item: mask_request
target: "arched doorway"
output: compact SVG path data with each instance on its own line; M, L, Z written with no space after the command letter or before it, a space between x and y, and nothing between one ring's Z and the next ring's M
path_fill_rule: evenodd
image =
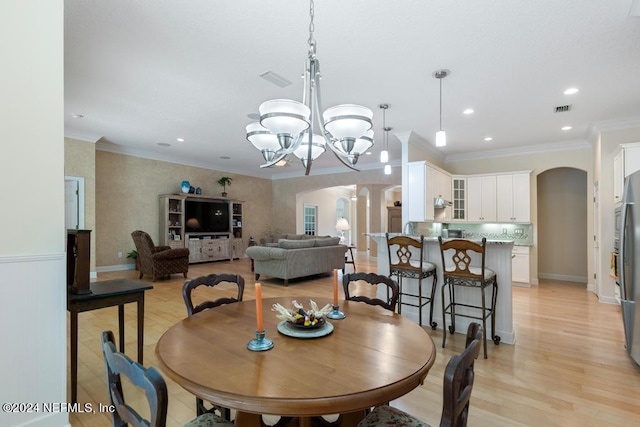
M563 167L546 170L537 176L538 256L538 278L543 279L548 279L574 282L588 284L588 202L587 175L585 171L573 168Z

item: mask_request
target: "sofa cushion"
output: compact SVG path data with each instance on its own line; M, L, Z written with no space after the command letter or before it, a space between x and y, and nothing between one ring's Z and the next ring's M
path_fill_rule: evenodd
M302 239L304 235L296 234L285 234L283 238L282 236L281 239L290 240L300 240Z
M314 240L298 240L280 239L278 243L279 247L285 249L297 249L310 248L314 247Z
M330 237L326 238L319 238L314 240L315 244L315 247L319 247L330 246L338 245L340 241L340 237Z

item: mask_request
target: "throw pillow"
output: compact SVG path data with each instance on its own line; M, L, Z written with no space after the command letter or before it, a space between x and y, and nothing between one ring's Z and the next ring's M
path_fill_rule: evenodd
M321 238L315 239L315 246L318 247L333 246L338 245L340 241L340 237L329 237L327 238Z
M295 249L310 248L314 247L314 240L296 240L280 239L278 243L279 247L285 249Z

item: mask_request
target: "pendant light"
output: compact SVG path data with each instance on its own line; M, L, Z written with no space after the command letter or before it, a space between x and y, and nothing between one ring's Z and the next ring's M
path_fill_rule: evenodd
M383 136L383 149L380 153L380 162L385 164L389 162L388 147L388 137L386 123L386 111L390 105L386 104L380 104L378 108L382 109L383 115L383 129L385 132Z
M434 71L433 76L438 79L439 79L440 83L440 119L439 124L440 122L439 130L436 134L436 147L442 147L446 146L446 133L442 129L442 80L450 74L450 70L444 69Z

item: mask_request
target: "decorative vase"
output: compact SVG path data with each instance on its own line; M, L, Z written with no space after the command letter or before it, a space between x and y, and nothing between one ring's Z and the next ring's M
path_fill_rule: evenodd
M185 181L187 180L183 181L182 180L181 187L181 191L184 193L189 193L190 188L190 184L189 181Z
M197 187L195 191L195 194L200 195L202 192L201 188L199 187Z
M188 192L188 193L193 194L195 194L195 187L191 186L190 185Z

